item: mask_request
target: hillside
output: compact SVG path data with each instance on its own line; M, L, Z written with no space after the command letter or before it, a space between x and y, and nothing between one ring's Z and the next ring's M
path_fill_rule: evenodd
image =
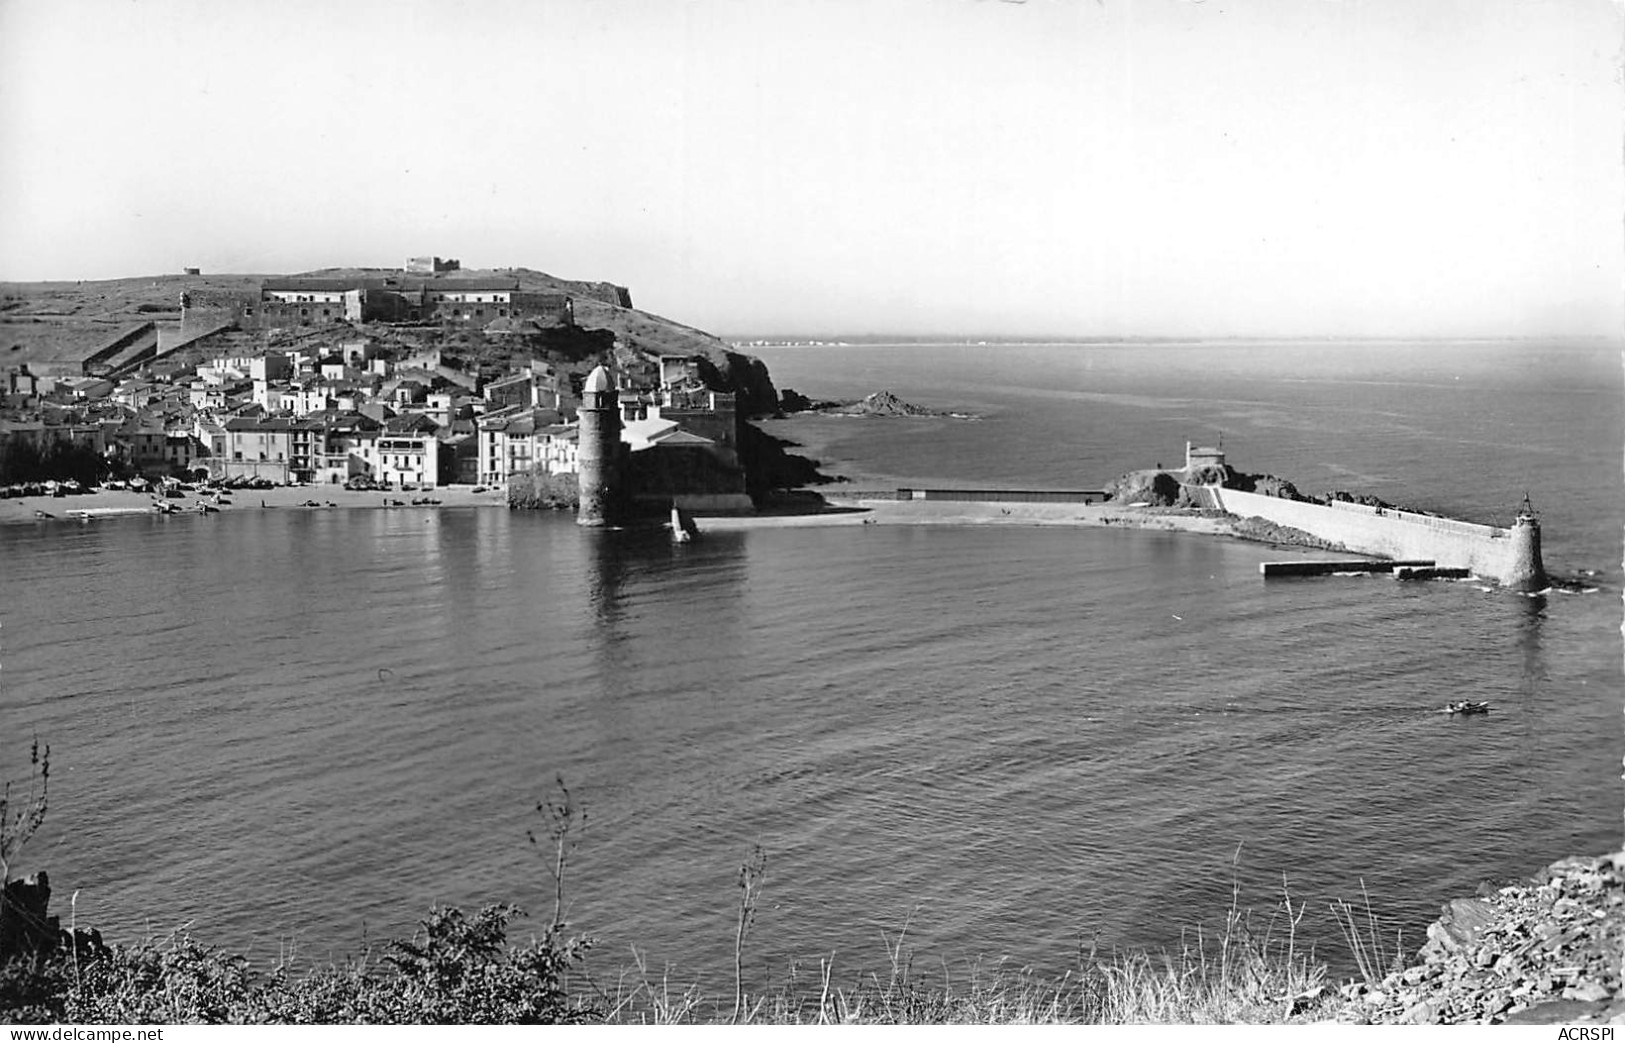
M607 359L611 344L652 356L667 354L704 356L714 365L713 385L736 393L745 414L772 413L777 407L777 393L762 363L732 350L718 337L675 321L630 307L630 290L608 281L569 280L529 268L467 269L416 277L392 268L328 268L292 274L174 274L100 281L0 282L0 368L30 363L37 372L49 368L65 372L124 332L146 321L169 327L179 323L181 292L207 290L254 291L263 281L285 278L426 278L450 288L469 281L514 280L523 291L568 294L574 298L578 332L545 331L541 336L493 337L478 329L422 326L369 325L361 329L345 324L240 334L229 338L234 349L257 343L266 347L329 347L360 333L405 348L438 345L463 358L469 368L498 372L531 353L547 354L569 367ZM609 335L584 335L596 330Z
M0 282L0 367L82 358L134 325L148 321L179 322L179 296L185 289L252 290L270 275L234 274L206 276L165 275L101 281Z

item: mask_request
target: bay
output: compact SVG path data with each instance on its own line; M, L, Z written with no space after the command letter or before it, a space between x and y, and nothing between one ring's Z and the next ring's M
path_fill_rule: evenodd
M760 983L834 953L838 970L884 969L886 940L904 931L920 966L1001 960L1063 970L1083 945L1175 945L1197 925L1221 923L1234 884L1264 917L1283 887L1310 906L1300 936L1333 962L1346 961L1327 903L1368 891L1380 919L1414 946L1441 902L1565 856L1619 846L1621 390L1617 345L1565 344L1315 345L901 345L760 349L778 383L817 397L853 397L885 387L918 404L975 411L978 421L803 418L767 424L866 482L1095 486L1128 467L1177 462L1185 441L1223 441L1235 465L1486 521L1506 519L1527 489L1543 516L1548 565L1595 591L1530 598L1469 583L1402 585L1378 578L1264 585L1256 565L1280 551L1189 535L1085 529L858 527L718 532L685 547L648 534L580 532L566 516L493 510L262 512L0 527L0 766L13 778L33 734L53 746L52 811L23 866L51 871L56 903L121 942L180 928L268 964L290 950L322 960L409 930L430 904L511 901L550 914L552 882L526 833L546 827L534 808L561 775L588 815L565 882L571 922L601 939L594 966L610 974L637 948L677 980L730 985L738 867L759 844L769 869L746 969ZM1492 701L1490 716L1458 721L1435 711L1462 696Z

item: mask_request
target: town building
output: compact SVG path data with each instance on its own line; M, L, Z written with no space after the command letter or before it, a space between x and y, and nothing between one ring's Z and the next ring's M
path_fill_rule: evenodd
M27 364L20 364L13 367L8 367L5 372L3 388L6 393L14 395L31 396L38 394L38 383L37 379L30 370Z
M224 424L227 440L225 455L218 459L211 458L209 466L211 477L222 479L235 477L262 478L278 484L288 484L291 480L291 459L293 452L291 429L292 419L255 416L230 418Z
M313 482L317 484L342 484L354 476L374 477L378 438L383 424L359 413L331 410L305 417L306 421L321 430L323 435L321 450L314 464Z
M370 460L374 479L387 488L404 488L431 489L438 484L439 472L437 426L429 419L420 415L394 417L384 423Z
M541 468L552 474L575 473L579 468L578 435L576 427L565 423L557 410L543 407L524 408L514 407L499 413L486 415L477 421L478 455L478 480L480 484L493 485L505 484L514 476Z
M1220 447L1203 447L1187 441L1185 467L1187 471L1207 467L1223 468L1225 464L1225 455L1221 443Z

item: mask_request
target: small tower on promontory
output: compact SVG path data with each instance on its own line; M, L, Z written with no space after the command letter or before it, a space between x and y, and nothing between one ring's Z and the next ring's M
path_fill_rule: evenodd
M578 525L599 527L614 524L620 483L620 409L618 391L607 369L601 365L594 368L586 379L578 412L579 431L578 460L579 501L577 513Z
M1511 549L1508 572L1504 580L1506 585L1515 589L1527 591L1543 590L1549 583L1543 567L1540 524L1527 494L1510 531Z

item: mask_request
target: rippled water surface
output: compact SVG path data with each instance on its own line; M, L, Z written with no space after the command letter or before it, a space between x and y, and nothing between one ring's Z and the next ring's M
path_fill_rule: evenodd
M737 867L758 843L769 862L750 966L763 977L833 952L852 971L884 962L882 935L907 927L921 960L999 959L1062 968L1079 944L1177 943L1182 928L1223 919L1234 865L1246 897L1263 910L1287 883L1311 908L1304 929L1337 959L1327 902L1369 890L1378 912L1416 941L1440 902L1492 880L1619 844L1621 405L1618 351L1548 346L1272 347L876 347L763 351L779 385L834 399L888 387L913 402L979 412L979 421L790 421L774 431L814 439L839 470L924 481L1089 486L1222 433L1234 464L1289 476L1310 492L1337 485L1480 520L1505 520L1526 488L1544 512L1548 564L1597 589L1530 598L1465 583L1403 585L1377 578L1263 584L1256 565L1281 551L1187 535L1081 529L852 527L719 533L683 547L649 535L582 533L566 517L495 510L305 512L291 509L0 528L0 761L13 775L33 733L53 745L52 811L23 868L48 867L60 898L78 890L78 916L122 941L179 927L269 962L290 942L321 958L406 930L431 904L512 900L546 912L552 885L525 831L544 825L532 807L561 773L590 814L568 878L572 921L601 938L600 961L620 966L634 945L681 980L729 981ZM1489 717L1452 720L1436 708L1462 696L1491 701Z

